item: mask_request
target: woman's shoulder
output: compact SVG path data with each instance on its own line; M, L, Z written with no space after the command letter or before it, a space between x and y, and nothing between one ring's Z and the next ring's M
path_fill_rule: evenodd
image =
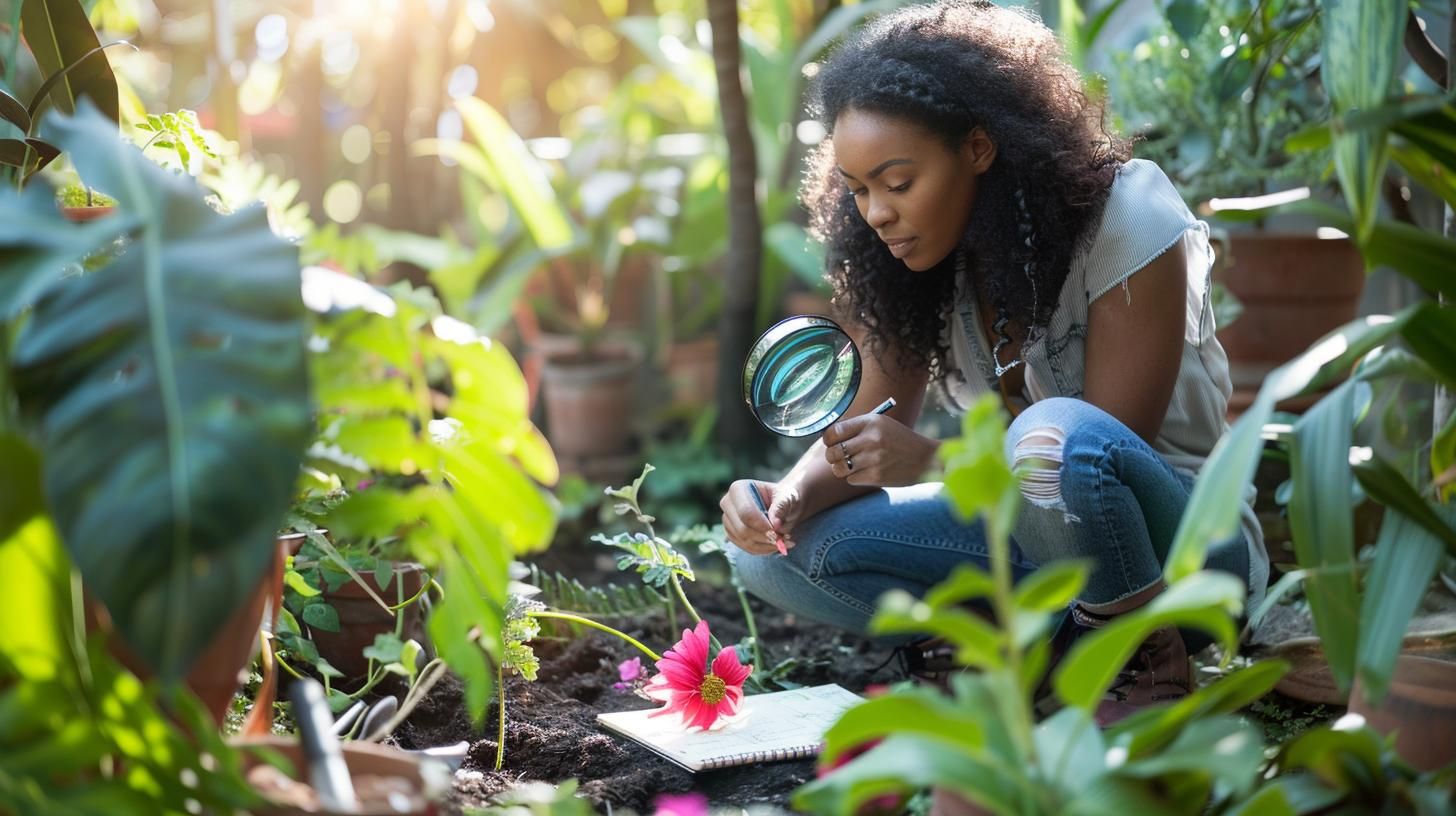
M1107 196L1097 229L1082 258L1089 298L1094 299L1163 252L1191 226L1198 222L1166 175L1155 162L1133 158L1120 167Z

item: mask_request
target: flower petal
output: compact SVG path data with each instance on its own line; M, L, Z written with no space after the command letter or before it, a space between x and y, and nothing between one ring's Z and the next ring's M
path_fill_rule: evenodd
M721 650L713 661L712 672L721 678L730 686L741 686L750 674L753 666L745 666L739 661L735 648L728 647Z
M705 672L700 668L694 670L692 667L676 661L664 661L659 664L660 673L658 677L665 677L669 683L676 687L689 688L696 688L700 686Z
M702 702L699 697L696 713L689 725L707 729L713 725L719 718L719 713L716 705L710 705Z
M698 668L700 672L706 672L710 642L709 626L706 620L700 620L691 634L685 631L683 640L675 647L678 652L685 660L687 665Z
M685 727L691 727L697 724L701 718L706 707L701 698L695 694L684 699L684 703L681 709L682 715L682 721ZM712 718L710 718L708 723L712 723Z

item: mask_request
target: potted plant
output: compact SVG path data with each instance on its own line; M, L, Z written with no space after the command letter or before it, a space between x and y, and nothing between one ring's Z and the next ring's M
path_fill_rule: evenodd
M1329 164L1329 151L1292 152L1284 147L1288 137L1323 119L1330 107L1320 76L1321 13L1313 0L1251 5L1233 0L1217 0L1194 10L1169 6L1167 19L1129 52L1117 56L1110 94L1122 127L1140 136L1137 155L1158 162L1195 211L1211 199L1258 196L1295 186L1316 184ZM1327 332L1353 318L1364 283L1364 268L1355 245L1333 230L1231 227L1216 231L1214 282L1240 305L1238 318L1230 324L1220 323L1218 336L1229 358L1234 390L1229 409L1234 414L1246 407L1266 375Z

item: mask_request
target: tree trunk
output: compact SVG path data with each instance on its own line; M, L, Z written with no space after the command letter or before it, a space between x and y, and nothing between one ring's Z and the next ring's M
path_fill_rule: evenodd
M758 293L762 251L760 215L756 198L756 155L749 124L748 106L740 80L741 58L736 0L707 0L720 105L729 152L729 245L724 286L724 304L719 320L718 431L720 441L734 451L742 451L757 438L751 416L742 403L741 366L755 337L754 317Z

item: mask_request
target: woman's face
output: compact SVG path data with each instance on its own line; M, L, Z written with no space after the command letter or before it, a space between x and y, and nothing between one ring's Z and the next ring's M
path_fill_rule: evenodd
M958 150L949 149L939 137L906 120L850 108L837 117L832 138L839 171L855 200L859 213L895 256L916 272L930 269L953 252L967 226L974 202L978 178L991 165L997 148L981 128L975 129Z

